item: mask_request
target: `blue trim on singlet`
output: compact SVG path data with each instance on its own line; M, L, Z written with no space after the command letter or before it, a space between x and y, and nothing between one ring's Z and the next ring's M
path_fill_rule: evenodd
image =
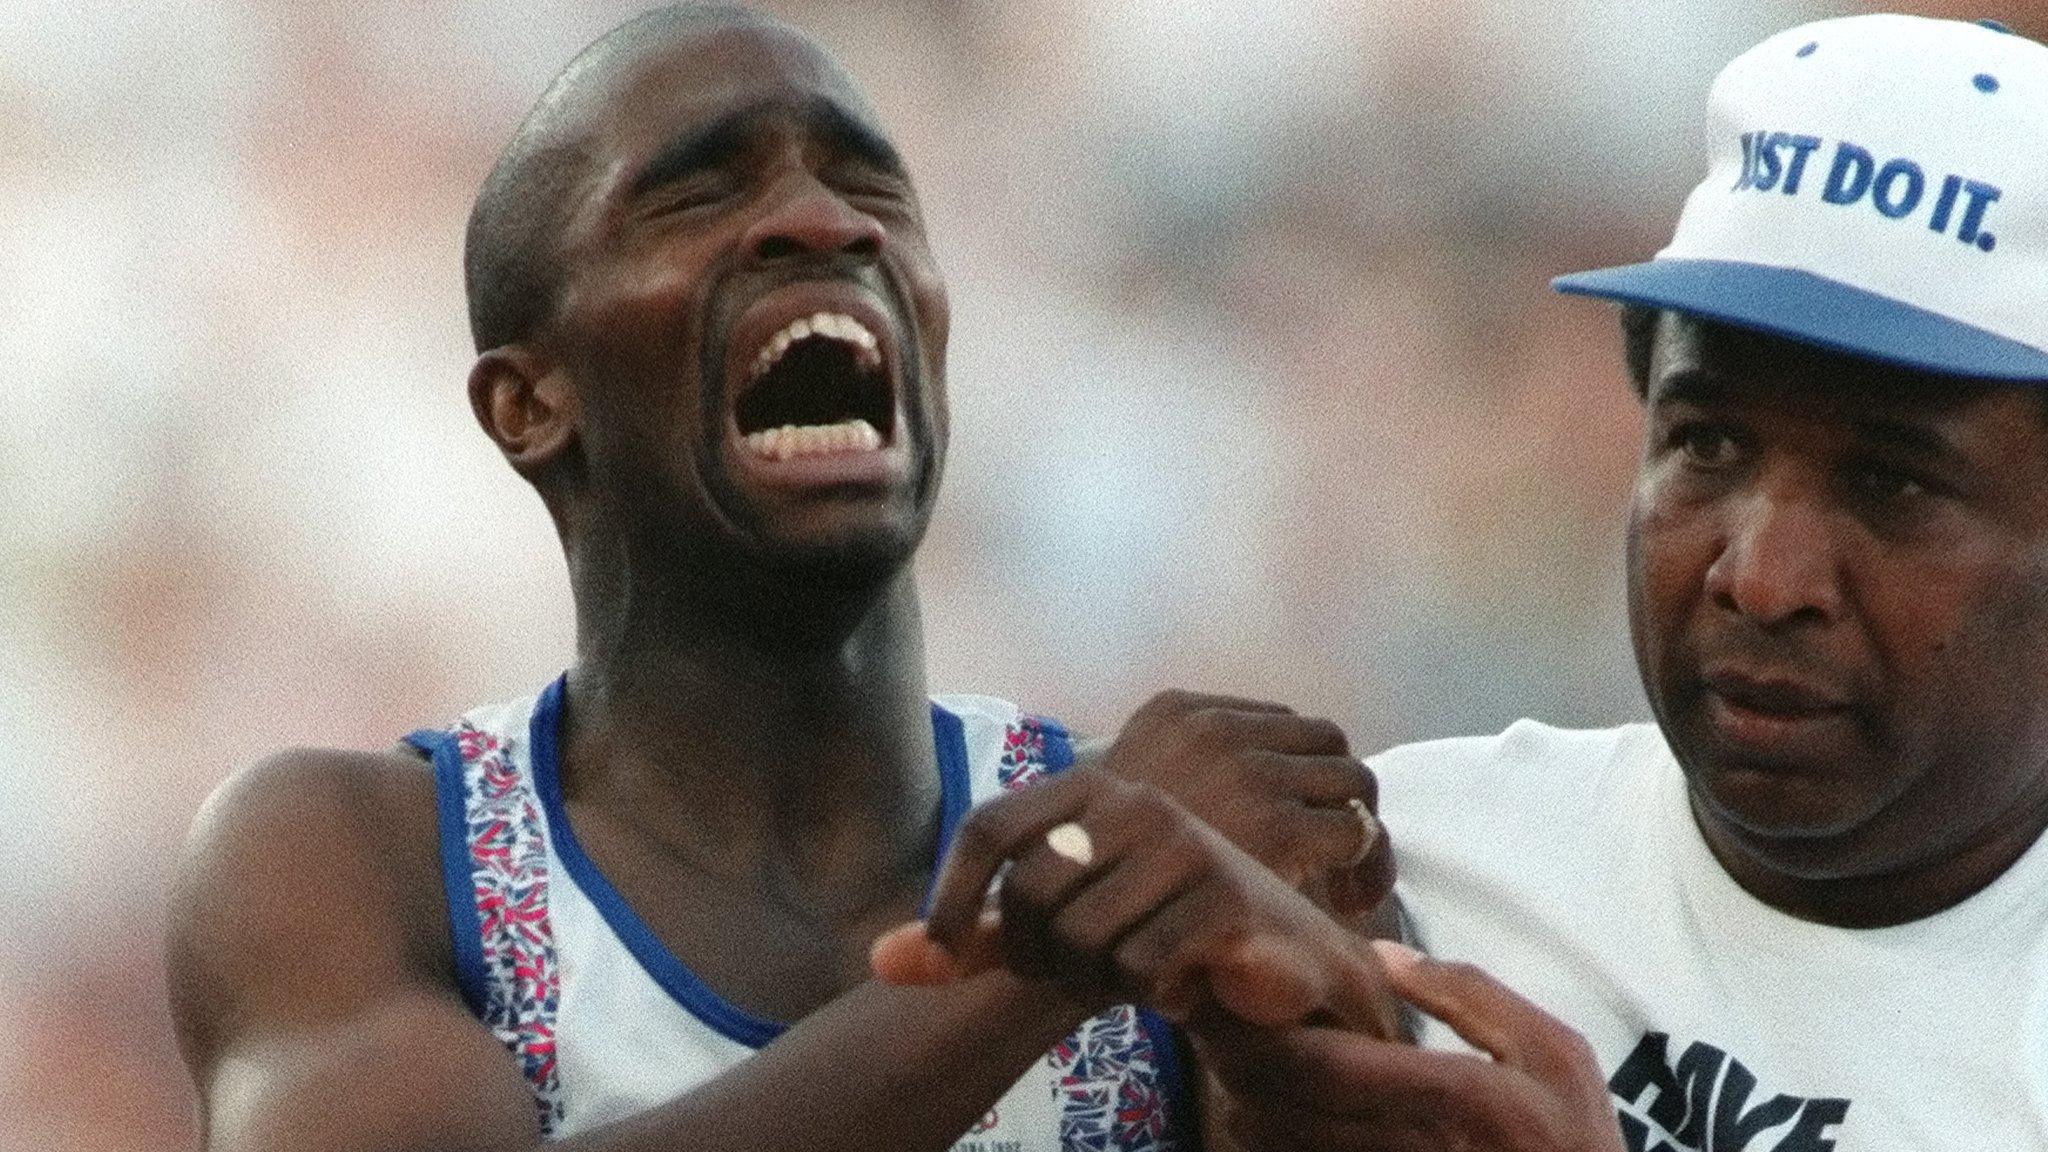
M931 711L941 788L941 821L934 866L919 908L921 918L927 913L938 881L939 867L946 858L955 833L972 805L972 786L964 723L961 718L934 702Z
M465 769L458 739L453 732L422 729L406 737L406 743L430 756L434 770L439 848L444 891L447 903L457 981L462 996L473 1013L482 1018L486 1002L486 977L482 947L481 917L476 904L472 857L468 838Z
M1043 716L1036 716L1040 730L1044 737L1043 755L1047 774L1056 774L1072 767L1075 761L1075 753L1069 731L1059 722Z
M550 684L537 701L531 723L532 773L555 852L576 883L642 968L680 1007L717 1032L742 1045L758 1049L780 1036L790 1026L749 1012L725 999L701 980L659 940L584 851L567 816L559 770L558 738L567 675ZM941 784L942 825L940 855L970 803L964 727L958 717L934 705L933 719Z
M1151 1009L1141 1006L1133 1006L1140 1026L1151 1042L1161 1095L1169 1101L1168 1114L1169 1138L1175 1140L1192 1139L1190 1098L1182 1071L1177 1036L1170 1023Z

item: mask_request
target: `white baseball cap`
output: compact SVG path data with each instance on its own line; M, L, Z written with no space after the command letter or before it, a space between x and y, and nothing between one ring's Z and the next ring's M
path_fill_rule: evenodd
M1916 369L1963 376L2048 382L2048 47L1996 26L1898 15L1864 15L1809 23L1772 37L1728 64L1712 86L1708 118L1709 173L1687 200L1671 243L1648 262L1557 278L1557 290L1678 311Z

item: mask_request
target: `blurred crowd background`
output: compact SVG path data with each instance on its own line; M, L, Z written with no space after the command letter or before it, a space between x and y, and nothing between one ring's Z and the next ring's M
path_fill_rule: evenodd
M954 302L954 446L941 512L921 560L935 685L1002 694L1103 732L1157 687L1180 684L1276 697L1341 720L1361 747L1499 728L1521 715L1588 725L1644 715L1624 629L1619 533L1639 432L1610 308L1551 295L1549 276L1653 253L1700 170L1703 93L1726 59L1782 26L1869 6L1792 0L787 0L764 5L818 35L867 87L916 173ZM465 212L493 153L558 66L638 4L442 0L6 0L0 13L0 865L0 1149L124 1151L189 1146L196 1128L166 1017L160 965L163 895L179 843L199 802L233 768L289 743L375 747L476 704L533 690L563 667L573 647L565 577L543 510L473 426L462 388L470 356L458 259ZM2048 30L2044 5L1910 1L1905 9Z

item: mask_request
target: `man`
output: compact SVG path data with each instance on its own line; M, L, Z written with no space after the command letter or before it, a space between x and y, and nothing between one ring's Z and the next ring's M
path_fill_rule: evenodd
M1710 173L1687 202L1673 242L1650 263L1563 278L1560 289L1624 301L1630 368L1648 411L1645 449L1628 523L1629 608L1635 651L1657 725L1572 733L1522 721L1497 737L1400 747L1373 761L1400 846L1401 894L1427 958L1390 953L1392 982L1445 1022L1424 1031L1425 1047L1453 1047L1450 1030L1495 1058L1397 1048L1314 1027L1210 1049L1239 1093L1239 1129L1303 1149L1881 1150L2048 1147L2048 1021L2042 1000L2048 925L2048 282L2048 48L1994 28L1892 15L1820 21L1773 37L1729 65L1713 87Z
M1065 731L995 700L927 696L911 558L929 516L944 459L946 298L903 164L846 76L812 42L769 19L731 8L682 8L632 20L576 58L534 109L486 181L470 223L466 265L478 355L468 386L477 419L543 499L563 539L579 619L575 667L536 698L479 710L388 755L305 749L277 757L226 784L198 820L171 915L171 984L180 1037L202 1097L207 1147L220 1150L573 1149L946 1149L1132 1149L1194 1146L1176 1039L1151 1012L1116 1003L1152 991L1152 973L1201 973L1218 946L1213 934L1159 933L1145 959L1041 957L1056 983L993 971L937 989L896 989L866 980L869 942L916 912L968 805L1071 763ZM1175 852L1182 889L1220 927L1297 942L1334 982L1289 1010L1364 1002L1370 974L1342 929L1218 830L1296 882L1355 863L1372 837L1367 780L1334 726L1254 702L1168 694L1142 709L1097 766L1062 777L1059 795L1091 798L1091 823L1033 829L1053 870L1142 839ZM505 563L491 548L466 541L450 559Z

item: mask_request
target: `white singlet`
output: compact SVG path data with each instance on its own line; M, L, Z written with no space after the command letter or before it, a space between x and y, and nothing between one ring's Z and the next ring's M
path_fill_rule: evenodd
M1473 962L1585 1034L1601 1060L1630 1152L1889 1152L2048 1149L2048 1112L2038 1083L2048 1034L2040 997L2048 918L2048 836L1984 891L1943 912L1896 927L1852 931L1794 919L1749 896L1717 864L1693 820L1682 772L1655 725L1579 733L1521 721L1500 735L1402 746L1375 758L1384 817L1396 843L1401 892L1420 946L1436 956ZM1448 1029L1431 1021L1423 1042L1457 1047Z
M520 1059L547 1137L557 1140L646 1111L728 1070L777 1037L787 1026L747 1013L704 984L664 947L583 851L566 816L556 754L564 681L558 680L537 697L471 712L451 730L418 732L408 739L435 761L445 890L451 911L459 984L474 1013ZM1173 1039L1166 1024L1150 1012L1124 1005L1089 1021L1039 1061L955 1147L955 1152L1161 1152L1191 1145ZM935 698L932 709L943 809L940 858L970 805L1072 764L1072 749L1064 728L990 697Z

